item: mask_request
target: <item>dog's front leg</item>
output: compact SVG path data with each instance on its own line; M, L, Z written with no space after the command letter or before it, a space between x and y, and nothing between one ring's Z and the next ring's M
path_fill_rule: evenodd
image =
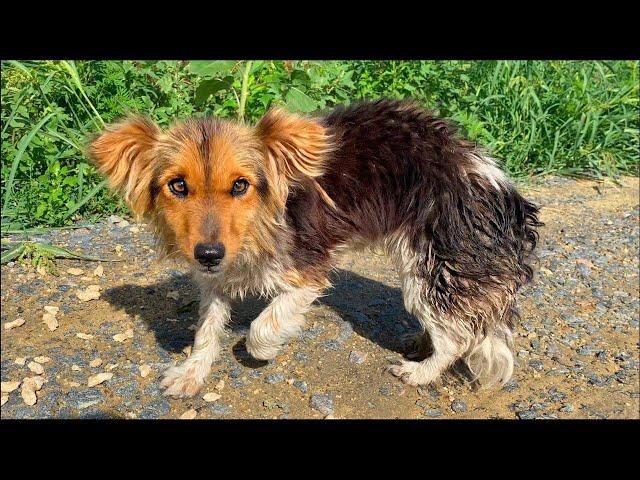
M275 358L281 346L289 339L299 334L304 324L304 313L310 305L319 295L318 290L313 288L296 288L285 292L275 297L269 305L251 324L246 343L247 350L255 359L268 360Z
M199 311L199 322L194 344L191 354L183 363L168 369L165 373L161 386L167 388L163 394L180 397L190 397L197 393L204 383L211 369L211 365L219 355L220 349L220 337L224 332L225 325L230 317L230 308L228 298L211 285L201 287L201 301Z

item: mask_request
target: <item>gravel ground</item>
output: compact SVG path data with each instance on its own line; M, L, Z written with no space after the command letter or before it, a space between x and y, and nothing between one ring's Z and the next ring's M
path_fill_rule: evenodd
M399 336L416 329L416 322L404 311L398 281L387 258L373 254L347 254L334 279L335 287L310 310L306 330L271 363L252 361L242 345L250 323L265 303L255 298L236 304L229 334L224 339L224 350L201 394L190 400L163 398L158 385L161 371L170 363L184 359L194 337L198 294L190 279L175 266L156 261L148 227L111 221L37 238L92 255L120 259L117 263L102 263L103 276L94 274L97 263L66 260L57 261L61 276L43 275L14 263L1 266L2 334L1 342L2 418L492 418L525 419L584 418L639 418L639 187L637 178L623 178L620 185L554 177L522 189L543 207L539 266L534 283L520 292L521 318L516 341L517 366L512 380L500 390L473 390L453 373L430 387L409 387L382 370L387 362L403 354Z

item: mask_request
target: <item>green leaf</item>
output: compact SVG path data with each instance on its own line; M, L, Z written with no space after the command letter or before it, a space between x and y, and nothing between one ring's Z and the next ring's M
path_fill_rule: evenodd
M216 79L204 80L197 86L195 100L196 105L201 105L212 95L218 92L226 89L230 87L233 81L233 77L229 76L224 79Z
M317 108L317 103L305 93L295 87L291 87L287 94L285 99L287 106L291 111L298 112L302 112L307 113L313 111Z
M13 161L9 176L5 189L5 197L3 200L2 214L4 214L12 194L12 189L16 171L23 155L27 147L31 142L36 134L40 129L54 114L50 113L37 124L34 127L21 141L21 145Z
M205 77L209 77L218 76L224 73L229 73L236 63L236 61L222 60L217 60L215 61L192 61L189 65L189 71L194 74Z
M0 264L4 264L16 258L24 252L25 248L24 243L19 243L21 244L16 245L12 248L2 253L0 257Z
M42 251L47 253L57 258L62 258L77 259L91 261L120 262L125 260L116 260L104 259L98 258L76 253L66 249L47 244L36 243L37 248Z

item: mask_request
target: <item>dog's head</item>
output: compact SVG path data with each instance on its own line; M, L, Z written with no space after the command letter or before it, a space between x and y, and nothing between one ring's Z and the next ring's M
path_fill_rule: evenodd
M224 271L243 250L253 250L254 255L275 250L274 226L282 212L291 186L317 177L323 173L325 154L331 147L329 136L323 126L316 121L275 109L270 111L253 127L213 118L193 119L175 124L166 132L144 117L132 117L110 126L90 143L89 154L109 180L112 187L121 193L135 215L151 219L169 256L185 259L202 272L214 275Z

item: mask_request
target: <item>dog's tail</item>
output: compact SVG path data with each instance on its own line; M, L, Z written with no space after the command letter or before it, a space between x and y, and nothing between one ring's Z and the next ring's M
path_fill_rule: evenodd
M465 357L467 365L473 376L473 381L476 381L484 387L490 387L497 384L501 385L507 382L511 378L514 368L514 359L512 351L513 347L513 337L511 329L506 325L499 325L491 332L487 334L473 347L469 351Z

